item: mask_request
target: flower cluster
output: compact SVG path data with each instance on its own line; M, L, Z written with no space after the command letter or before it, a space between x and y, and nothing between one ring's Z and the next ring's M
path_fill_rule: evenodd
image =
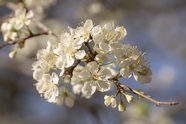
M10 18L4 22L2 23L1 28L2 34L3 32L4 40L5 42L9 42L10 43L18 41L18 40L26 34L28 33L28 29L27 28L29 27L26 27L30 24L31 20L30 20L34 15L32 11L31 10L27 12L26 11L26 10L22 8L20 9L19 9L15 11L15 15L11 18Z
M74 29L68 26L68 31L64 31L58 38L58 42L47 42L47 47L38 51L36 57L37 60L33 63L32 67L33 73L33 78L37 81L36 88L41 95L49 102L56 103L57 105L61 105L65 102L67 106L71 107L74 105L75 95L73 94L81 94L82 97L89 98L97 91L104 92L111 90L112 85L114 80L117 80L122 77L125 78L130 78L132 74L137 82L143 83L147 83L151 81L151 76L152 74L150 69L146 63L144 56L145 54L138 50L137 47L126 44L122 44L120 41L127 35L125 27L115 27L113 23L109 23L102 26L100 25L95 25L91 20L87 20L78 27ZM108 106L111 104L112 108L116 108L117 104L115 97L119 94L124 96L129 103L130 103L134 97L125 93L120 93L118 89L116 95L109 96L105 96L105 105ZM124 103L120 100L118 107L119 111L124 111L125 109ZM68 88L70 86L73 88L71 93Z

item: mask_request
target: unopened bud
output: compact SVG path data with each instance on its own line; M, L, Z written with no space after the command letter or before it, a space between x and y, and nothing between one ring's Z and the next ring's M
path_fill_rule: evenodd
M118 111L122 112L126 110L126 107L124 103L122 102L124 101L120 101L119 105L118 106Z
M17 54L17 50L15 50L9 53L9 57L12 59L15 58L16 54Z
M125 96L127 100L128 103L131 103L133 100L133 96L131 95L125 94Z
M107 95L105 95L104 98L105 101L104 102L105 105L108 106L111 104L111 97Z

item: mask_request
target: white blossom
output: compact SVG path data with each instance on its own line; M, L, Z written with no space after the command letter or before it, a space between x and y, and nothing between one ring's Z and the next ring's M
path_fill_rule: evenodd
M86 82L85 83L82 89L82 93L86 96L89 97L93 95L93 94L96 90L96 89L102 92L104 92L110 90L111 86L111 81L107 80L112 77L112 75L111 71L107 68L102 68L100 69L98 64L96 63L98 62L91 62L87 64L86 69L81 71L79 75L79 77L82 81Z
M111 44L114 43L118 42L123 39L126 35L126 29L123 27L116 27L115 29L114 24L115 23L109 23L103 26L105 27L102 27L101 32L93 36L93 40L95 43L96 44L97 44L99 49L101 50L99 51L105 51L106 53L111 52Z
M33 14L32 10L30 10L27 12L26 13L26 9L19 9L15 11L16 25L15 29L20 30L22 28L23 28L24 25L29 25L31 21L30 19L35 15Z
M75 95L71 92L67 91L69 90L64 87L61 87L59 90L59 94L60 94L57 100L56 104L60 106L64 104L64 103L69 107L73 107L75 98Z
M56 73L52 73L51 77L49 74L44 74L42 77L38 82L39 83L34 84L36 85L36 88L41 95L45 97L44 98L49 102L53 102L54 104L57 100L57 98L59 94L58 87L56 85L58 84L59 80L59 79Z
M83 24L83 25L76 28L75 31L75 38L79 40L83 40L85 42L89 42L90 40L90 37L100 33L101 31L101 27L99 25L95 26L94 25L92 20L88 19ZM87 41L88 39L89 41Z

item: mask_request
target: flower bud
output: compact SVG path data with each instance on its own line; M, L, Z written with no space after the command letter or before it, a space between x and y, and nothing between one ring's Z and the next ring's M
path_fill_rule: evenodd
M125 96L127 100L128 103L131 103L133 100L133 96L131 95L125 94Z
M14 59L17 53L17 50L15 50L9 53L9 57L12 59L13 57Z
M117 106L116 99L112 97L111 100L111 107L114 108Z
M124 103L122 102L124 101L120 101L119 105L118 106L118 111L122 112L126 110L126 107Z
M106 95L104 97L105 102L104 100L104 104L107 106L108 106L112 103L111 102L110 96Z

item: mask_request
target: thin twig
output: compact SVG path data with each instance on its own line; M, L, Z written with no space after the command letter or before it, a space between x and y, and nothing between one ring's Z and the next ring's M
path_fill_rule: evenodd
M16 44L18 42L14 42L12 43L8 43L0 45L0 48L6 47L7 46Z
M132 92L133 93L150 101L156 104L156 106L167 105L176 105L180 103L178 102L163 102L155 100L149 96L145 94L141 93L140 92L129 87L125 85L120 83L116 80L112 80L116 85L118 89L119 89L121 93L124 93L126 91Z
M0 48L7 47L5 46L13 45L17 43L18 44L23 43L28 39L42 35L48 35L48 32L41 32L43 33L32 34L27 37L26 37L15 42L9 43L4 44L0 45Z

